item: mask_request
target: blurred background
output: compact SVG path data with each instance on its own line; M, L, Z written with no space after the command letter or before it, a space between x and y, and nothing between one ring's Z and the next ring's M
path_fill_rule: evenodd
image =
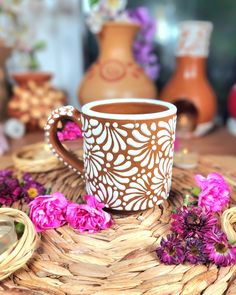
M236 90L233 86L236 80L236 0L217 0L213 1L197 0L150 0L108 1L111 8L98 8L98 1L86 0L1 0L0 5L0 59L1 63L0 82L0 117L2 136L14 146L16 139L20 140L29 134L36 133L42 138L42 131L46 118L52 109L64 104L71 104L78 107L86 100L86 95L81 92L85 88L83 79L87 78L85 74L98 59L99 49L96 37L105 21L127 21L127 14L132 18L147 24L150 34L146 36L147 43L152 41L149 57L151 64L145 73L150 73L150 77L156 88L156 97L175 102L175 97L165 97L165 87L172 81L173 73L178 70L178 53L176 53L181 34L180 23L184 21L194 20L211 22L213 26L209 39L209 53L203 54L206 70L203 76L209 85L210 91L214 94L215 106L208 105L210 109L216 107L216 111L212 110L214 118L199 119L201 115L201 109L208 109L207 97L196 98L207 103L198 109L199 104L195 102L195 98L187 97L191 104L188 108L179 126L188 119L187 126L183 126L183 130L187 130L183 140L184 144L194 142L201 147L201 139L190 135L199 122L204 125L214 121L209 129L200 134L211 147L213 151L220 142L226 142L225 150L232 154L236 154L235 142L236 128ZM138 50L142 47L143 40L133 49L138 61L139 54ZM109 14L103 21L99 10ZM137 11L138 7L144 7L146 11ZM128 92L120 93L119 97L126 96ZM29 142L34 142L36 137L30 137ZM145 68L142 61L138 63Z

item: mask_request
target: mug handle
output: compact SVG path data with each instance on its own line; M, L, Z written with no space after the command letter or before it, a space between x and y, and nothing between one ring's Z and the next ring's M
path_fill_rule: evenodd
M69 106L63 106L56 109L50 114L48 118L47 123L44 129L45 131L45 137L51 150L58 158L62 162L67 166L78 174L83 174L84 165L83 160L79 159L70 151L66 150L58 138L57 133L57 125L59 121L63 119L67 119L72 121L78 125L82 131L81 113L76 109L72 106L68 105Z

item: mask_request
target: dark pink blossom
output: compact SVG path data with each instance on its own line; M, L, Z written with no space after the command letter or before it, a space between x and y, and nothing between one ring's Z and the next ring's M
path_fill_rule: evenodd
M66 219L70 226L77 230L81 232L87 231L91 233L97 232L103 229L109 228L113 223L111 215L103 210L104 204L98 202L94 196L87 195L83 199L88 203L84 204L80 204L70 203L67 208L66 215Z
M198 198L198 205L212 212L218 212L222 210L226 205L228 205L230 198L230 189L228 185L225 181L222 175L221 175L217 173L210 173L206 178L201 175L197 175L196 174L195 179L198 185L201 189L201 191Z
M61 192L56 192L51 195L47 195L39 196L29 203L30 209L30 217L37 231L40 232L45 230L60 227L66 223L65 215L66 217L66 210L68 205L68 201Z

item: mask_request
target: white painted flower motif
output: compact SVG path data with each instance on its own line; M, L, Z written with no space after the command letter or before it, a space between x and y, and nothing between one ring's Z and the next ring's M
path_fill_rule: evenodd
M105 206L110 208L117 209L122 209L122 207L120 207L121 203L121 200L117 197L119 196L119 192L110 186L106 186L102 183L99 183L98 186L97 191L95 194L95 195L100 201L101 202L105 204Z
M157 134L158 138L158 145L161 145L161 149L165 156L173 157L174 144L175 138L176 118L178 117L174 116L174 117L168 120L168 122L161 121L158 123L158 127L162 128L161 129Z
M103 182L103 184L117 187L117 189L121 190L125 190L126 186L125 185L130 182L130 177L137 173L138 169L137 167L131 167L132 165L131 161L126 158L123 154L119 154L117 158L112 163L113 159L113 155L112 154L108 152L106 156L106 163L104 168L103 169L103 174L99 176L99 180Z
M155 194L162 197L162 198L167 199L170 190L171 184L172 171L173 159L171 158L163 158L160 160L159 167L160 168L155 168L154 171L154 177L152 178L152 182L151 189L153 189Z
M98 120L92 119L91 118L90 123L92 127L92 132L93 136L96 136L96 143L101 146L104 151L108 151L111 149L113 153L117 153L121 150L125 150L126 148L126 144L125 139L127 136L127 131L123 129L119 128L117 121L113 123L107 122L105 124L97 121Z
M84 158L84 162L85 170L88 176L92 179L95 177L98 177L98 173L102 170L102 166L104 163L104 158L105 156L103 152L101 151L99 146L97 145L93 146L89 145L88 146L85 142L84 146L86 149L85 155Z
M124 200L129 205L126 205L125 209L128 210L135 210L133 211L141 210L145 209L149 207L154 207L152 206L157 205L163 202L163 200L158 200L157 196L152 189L151 191L150 188L150 179L146 176L148 175L142 175L142 176L138 178L134 181L130 183L129 187L125 192Z
M140 162L141 167L146 167L146 166L150 169L152 169L155 165L159 163L159 156L157 146L157 127L155 123L154 122L149 126L145 123L141 124L139 128L140 129L134 129L132 132L133 138L128 138L127 143L136 149L131 149L128 151L129 155L134 156L134 161L139 162Z

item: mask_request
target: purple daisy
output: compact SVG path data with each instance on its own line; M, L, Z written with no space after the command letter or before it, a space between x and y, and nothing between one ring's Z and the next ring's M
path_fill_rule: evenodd
M168 234L166 238L162 238L160 245L156 250L157 255L162 263L169 265L173 264L177 265L183 263L185 259L184 250L181 240L177 238L175 234Z
M204 253L205 249L205 245L203 241L203 239L195 238L189 238L186 240L185 253L186 261L190 262L192 264L205 264L208 262L209 262L207 255Z
M25 173L23 177L23 181L24 181L22 189L23 189L23 195L26 202L29 203L36 197L40 195L44 195L45 194L45 190L44 186L39 183L33 179L31 175L27 173Z
M212 230L206 234L204 239L206 244L205 249L205 254L208 255L210 261L214 263L219 266L228 266L236 263L236 248L229 244L226 236L224 232L223 232L216 226L214 226Z
M189 206L184 206L180 208L179 208L176 213L172 214L173 223L172 221L171 226L172 231L178 234L183 238L198 237L200 238L204 236L205 233L211 230L213 226L217 224L217 220L213 215L211 212L206 212L203 208L199 207Z
M7 206L11 206L13 202L21 198L22 196L22 189L20 186L19 182L15 177L14 179L13 174L11 170L1 170L0 173L0 205L2 204Z

